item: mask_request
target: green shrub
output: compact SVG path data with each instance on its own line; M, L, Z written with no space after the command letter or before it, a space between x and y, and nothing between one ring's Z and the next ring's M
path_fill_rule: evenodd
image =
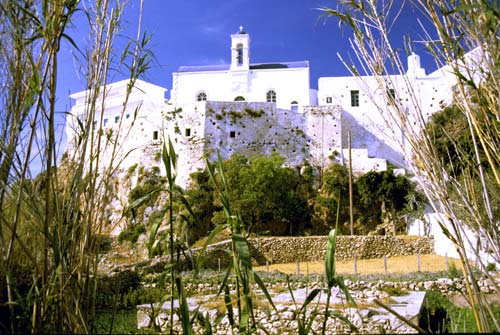
M387 286L380 289L380 290L387 293L391 296L403 296L408 294L408 291L405 289L397 287L389 286Z
M432 290L427 292L421 310L419 324L420 327L433 333L446 333L449 331L450 321L448 311L452 308L452 304L441 292Z
M154 174L159 174L160 172L160 168L157 166L153 166L152 165L151 170Z
M161 151L157 151L156 153L155 151L154 160L155 161L157 162L160 161L161 157Z
M140 235L146 232L146 228L143 225L139 224L133 224L126 227L128 228L124 230L119 234L118 239L119 242L128 241L132 243L136 243Z
M136 169L138 165L137 163L132 165L128 168L128 174L130 175L135 172Z
M250 117L254 118L258 118L262 116L264 114L264 110L262 109L258 110L254 110L248 107L244 109L245 113L247 113Z

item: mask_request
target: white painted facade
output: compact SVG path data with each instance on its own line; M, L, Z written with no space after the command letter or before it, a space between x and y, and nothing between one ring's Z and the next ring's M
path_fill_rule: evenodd
M238 33L231 35L231 63L226 65L202 66L181 66L178 71L173 73L173 87L171 93L171 100L173 105L178 106L195 102L201 99L199 94L205 94L205 99L211 101L233 101L238 97L250 102L275 102L277 107L281 109L293 109L302 110L302 106L307 106L316 104L315 94L310 94L309 69L309 61L252 64L250 60L250 37L241 28Z
M161 148L162 139L169 137L173 140L178 157L179 168L177 182L183 186L187 185L190 173L203 168L205 156L214 159L216 150L220 150L224 159L235 153L250 155L277 152L285 156L288 165L301 165L307 163L324 168L333 161L348 164L347 133L351 134L354 172L365 173L371 170L381 171L387 169L387 160L398 167L407 167L404 157L404 135L398 126L388 127L377 106L383 106L390 113L392 98L409 107L417 104L430 115L451 101L452 94L450 78L445 67L427 76L416 53L409 56L407 74L388 77L384 89L375 77L323 77L318 80L318 91L310 90L309 65L308 61L253 64L251 60L250 36L241 29L231 36L230 63L225 65L203 66L181 66L173 75L173 85L169 103L164 98L166 89L138 80L123 112L123 101L127 87L127 81L110 84L103 99L98 102L99 107L95 117L95 127L102 126L104 133L111 131L118 140L125 167L138 163L147 166L161 166L153 158ZM71 95L75 102L70 114L83 118L87 104L86 91ZM67 126L68 146L70 152L74 141L75 118L69 116ZM415 102L405 90L405 81L412 81L417 92ZM131 117L138 106L136 119Z
M395 103L399 104L409 111L417 106L428 117L451 102L452 94L451 85L448 79L442 75L442 71L438 71L430 75L425 75L425 70L420 65L419 55L413 54L408 57L408 72L403 75L396 75L379 78L366 76L360 77L321 77L318 82L318 98L320 105L341 105L343 111L342 142L347 144L347 136L350 131L352 147L356 149L365 149L369 158L384 158L396 166L407 167L404 156L405 144L403 131L395 120L391 119L390 115ZM415 92L407 92L410 85ZM385 113L380 113L381 108Z
M94 148L86 147L86 157L93 155L90 151L101 147L102 156L100 163L103 168L111 165L126 168L139 162L145 165L152 164L151 156L144 153L152 152L152 147L160 145L160 136L163 128L162 123L161 111L169 108L164 97L166 89L140 80L136 82L128 97L127 103L124 108L124 98L127 94L129 83L128 79L107 85L95 100L95 112L93 118L89 115L90 111L89 91L84 91L70 95L74 102L66 121L67 151L69 155L84 148L78 146L79 140L76 135L81 133L79 122L87 121L93 123L94 141Z

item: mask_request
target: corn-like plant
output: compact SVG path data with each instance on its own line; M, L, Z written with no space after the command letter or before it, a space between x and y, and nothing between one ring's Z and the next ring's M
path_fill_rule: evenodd
M232 264L228 268L219 290L218 295L224 293L224 299L226 303L227 314L232 328L234 328L236 324L234 319L231 294L228 284L229 276L233 273L236 286L235 291L238 316L238 325L239 333L251 333L257 328L254 312L254 304L251 285L256 282L273 308L276 309L269 293L263 281L252 269L250 250L245 234L243 221L238 210L232 209L228 193L226 179L224 173L222 157L218 151L217 170L213 163L206 161L207 169L223 207L226 218L226 223L222 225L217 226L210 235L199 257L203 257L203 253L215 234L223 229L228 229L231 233L231 248ZM199 267L202 261L198 262Z
M183 204L193 218L195 217L190 205L183 192L176 184L177 168L177 157L171 141L169 137L166 141L164 138L161 154L162 160L166 173L166 179L167 185L159 185L151 190L149 193L136 200L128 206L127 210L131 210L141 205L155 195L160 192L166 191L168 196L167 202L160 211L160 214L152 224L147 243L150 258L151 257L157 234L165 216L168 214L169 242L169 250L170 262L165 269L170 275L170 293L168 297L170 304L168 326L168 330L172 335L174 331L174 301L176 296L179 301L179 315L183 329L183 334L193 334L192 321L189 317L189 310L182 282L177 272L178 266L175 262L174 255L176 246L174 234L174 224L177 217L174 213L174 201L178 201Z
M441 213L448 224L440 223L442 230L455 245L460 258L467 289L467 296L474 313L479 332L500 331L499 324L481 293L476 281L476 275L468 259L467 249L471 247L482 273L487 276L486 265L481 259L480 251L486 251L498 263L500 259L500 243L499 216L497 207L500 185L500 113L499 75L500 45L498 34L500 12L497 1L445 1L415 0L410 4L426 17L421 25L426 45L439 66L446 66L445 72L454 84L454 103L467 120L466 132L470 134L472 151L468 152L458 149L454 166L462 166L460 175L450 172L434 145L433 134L426 126L427 120L425 107L421 105L418 88L406 71L397 49L393 48L389 39L390 29L396 24L401 9L399 2L389 1L341 1L338 9L322 8L326 14L337 18L354 33L350 43L360 65L356 67L346 63L354 75L373 75L382 89L397 88L408 93L408 104L389 97L382 99L372 98L395 141L401 141L399 128L403 131L405 143L401 143L405 156L435 212ZM472 230L481 243L475 246L470 245L464 226ZM402 79L396 83L390 74L400 74ZM455 148L459 148L454 137L449 136ZM492 320L493 329L488 321L488 317Z

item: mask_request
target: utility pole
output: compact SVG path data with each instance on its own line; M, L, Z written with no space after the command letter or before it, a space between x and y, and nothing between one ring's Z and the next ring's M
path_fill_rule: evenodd
M348 146L349 156L348 154L349 160L349 167L348 171L349 175L349 203L350 223L350 234L354 236L353 225L353 188L352 167L352 163L351 142L351 134L349 130L348 135Z

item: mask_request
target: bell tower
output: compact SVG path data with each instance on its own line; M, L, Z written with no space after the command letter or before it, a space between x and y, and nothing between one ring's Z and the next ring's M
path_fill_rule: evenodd
M235 34L231 34L231 66L230 70L249 70L250 59L249 54L249 49L250 39L248 34L243 31L243 26L240 26L239 31Z
M233 93L244 97L248 91L250 74L250 64L249 49L250 39L248 34L243 31L243 27L241 25L238 33L231 35L231 61L230 72L232 84L232 91Z

